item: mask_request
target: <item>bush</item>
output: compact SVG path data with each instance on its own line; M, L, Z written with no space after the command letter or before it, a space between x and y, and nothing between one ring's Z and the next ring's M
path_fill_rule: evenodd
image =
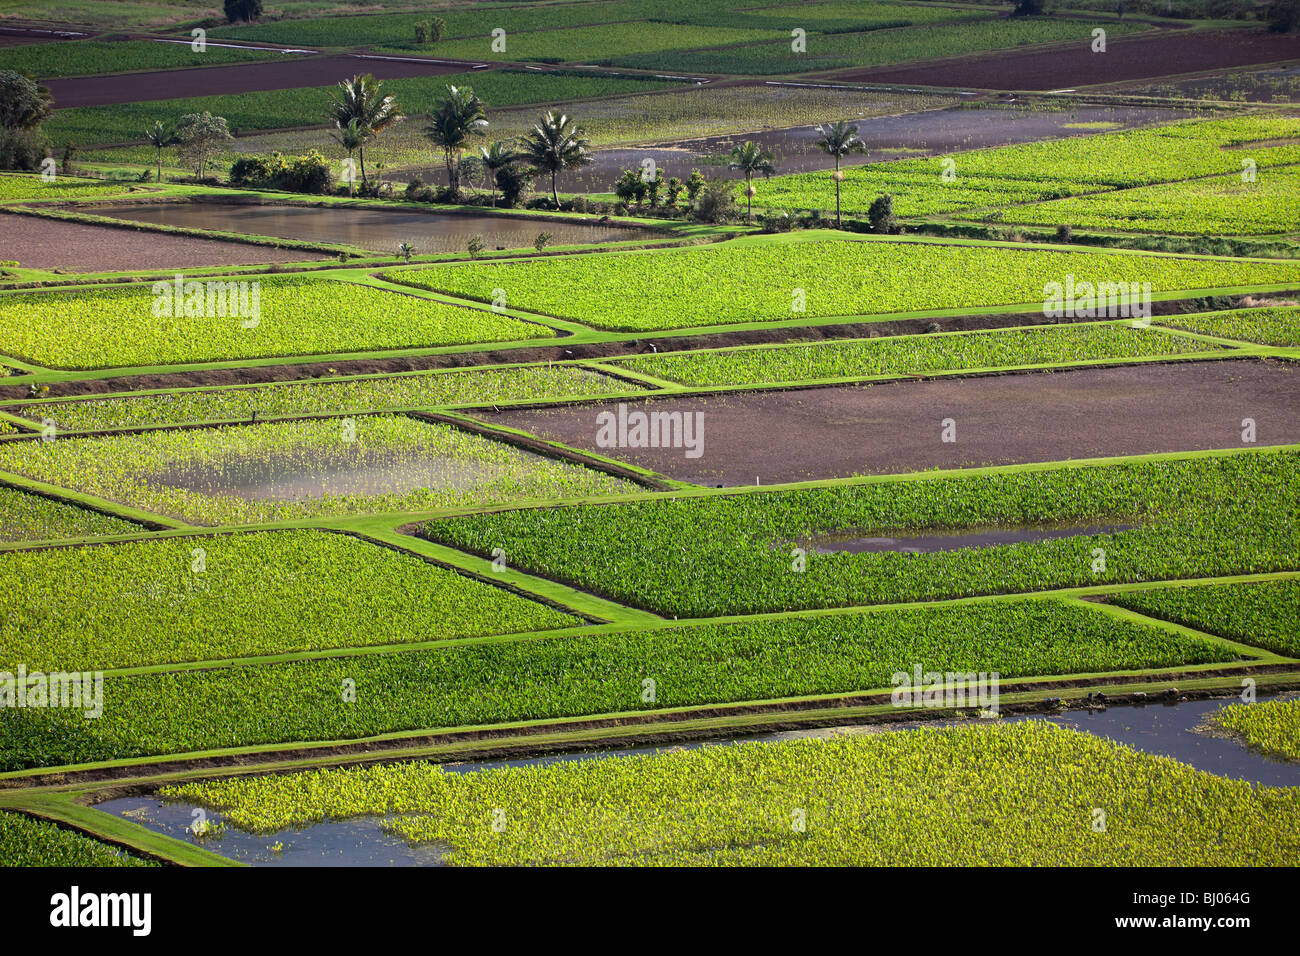
M513 208L518 204L523 194L533 189L533 181L530 174L525 170L517 168L512 164L496 171L495 177L496 185L501 194L499 205L505 208Z
M35 130L12 129L0 127L0 168L33 172L38 170L48 148L48 141L39 129Z
M1270 32L1285 33L1293 31L1300 27L1300 0L1274 0L1267 12L1267 18Z
M730 180L716 179L705 183L697 192L693 206L692 213L695 219L702 222L721 223L726 221L735 214L735 204L734 185Z
M232 185L316 194L322 194L330 191L332 184L330 165L319 152L313 150L307 154L288 161L278 152L269 159L254 157L243 157L231 165L230 180Z
M1068 224L1063 224L1058 226L1055 232L1055 238L1058 243L1068 243L1072 241L1072 226Z
M883 234L891 234L899 232L899 228L892 204L892 194L883 194L872 201L868 211L868 218L873 232Z
M759 216L759 223L764 233L782 233L791 231L794 227L795 221L786 210L769 210Z
M227 21L231 23L240 22L250 22L257 19L262 15L263 9L262 0L224 0L224 10Z

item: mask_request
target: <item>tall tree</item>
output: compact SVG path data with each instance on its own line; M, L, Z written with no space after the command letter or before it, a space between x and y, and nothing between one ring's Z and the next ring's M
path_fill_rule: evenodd
M479 146L480 158L485 174L491 185L491 206L495 207L498 172L507 168L519 161L520 157L518 153L511 149L510 145L501 141L495 141L488 146Z
M202 178L207 162L215 151L233 139L229 131L226 119L205 111L201 113L187 114L181 118L176 131L176 140L180 147L182 155L187 161L195 165L198 178Z
M157 163L157 181L161 183L162 151L176 144L177 140L174 131L161 121L156 121L153 127L145 132L148 143L156 149Z
M460 157L473 138L485 135L488 124L485 105L470 87L448 86L442 98L435 104L425 135L431 142L442 150L448 175L449 190L453 197L459 196L460 187Z
M52 112L52 101L49 89L38 84L22 74L12 70L0 70L0 127L7 129L35 130Z
M520 154L538 171L549 173L551 181L553 203L559 208L557 177L559 172L588 165L594 161L590 153L590 144L582 129L578 128L567 115L548 111L528 133L518 139Z
M836 196L836 222L837 228L841 227L841 209L840 190L843 174L841 167L841 160L852 153L866 153L866 147L858 134L858 127L839 120L835 123L817 127L819 138L816 144L825 152L833 157L835 161L834 177Z
M357 121L354 117L344 126L336 128L331 135L343 148L346 152L350 168L353 154L363 146L366 138ZM353 170L348 168L349 177L348 181L350 197L354 195L355 175Z
M382 83L374 80L373 76L368 74L355 76L338 84L339 92L331 101L330 115L336 129L343 130L354 118L364 141L358 147L363 183L364 187L367 182L364 154L364 144L403 118L403 113L395 97L382 93Z
M750 140L731 149L728 169L741 171L746 179L747 221L752 221L752 199L755 193L752 180L755 175L771 176L775 171L772 153L760 147Z

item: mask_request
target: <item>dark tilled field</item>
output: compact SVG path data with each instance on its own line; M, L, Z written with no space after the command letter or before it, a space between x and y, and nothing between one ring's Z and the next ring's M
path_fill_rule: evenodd
M1111 41L1105 53L1093 53L1085 36L1075 47L956 58L928 63L845 71L834 75L835 80L909 84L926 86L1008 90L1050 90L1083 87L1300 59L1300 35L1269 34L1261 29L1223 32L1161 30L1149 35L1122 38Z
M47 80L57 108L92 106L305 87L328 86L356 73L370 73L380 80L450 74L465 71L471 65L466 61L426 62L341 55L328 56L297 54L282 59L198 68Z
M248 265L264 263L297 262L325 258L312 252L146 231L93 225L0 213L0 259L13 259L25 268L60 269L78 273L225 265Z
M1135 366L767 392L629 402L627 411L700 412L703 417L703 454L687 459L684 449L600 448L597 444L597 414L618 404L476 413L484 422L511 427L645 467L676 479L707 485L750 485L884 473L1207 449L1242 447L1242 419L1255 419L1257 444L1300 443L1300 368L1291 362L1247 360ZM956 442L940 441L944 419L955 421Z

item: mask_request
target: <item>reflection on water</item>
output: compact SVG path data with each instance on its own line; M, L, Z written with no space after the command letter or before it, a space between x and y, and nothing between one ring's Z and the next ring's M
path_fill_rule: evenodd
M401 242L410 242L418 255L465 251L470 236L481 235L487 249L531 248L540 232L552 233L551 245L605 242L637 239L649 235L644 229L595 223L585 224L516 216L430 213L415 209L410 210L346 207L285 206L200 202L196 203L108 204L94 206L92 210L97 215L155 224L286 238L314 242L338 243L394 254Z
M503 476L506 468L495 464L379 450L365 451L358 449L352 452L317 450L308 458L272 454L262 458L232 457L211 462L178 464L148 477L149 483L207 494L229 495L249 500L286 502L345 495L373 496L411 491L420 488L468 490Z

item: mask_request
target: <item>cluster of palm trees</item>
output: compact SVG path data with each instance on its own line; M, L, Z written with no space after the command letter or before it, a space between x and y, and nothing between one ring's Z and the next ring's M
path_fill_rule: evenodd
M857 126L843 121L816 127L818 136L816 146L835 159L834 177L836 197L836 227L841 227L841 210L840 187L844 177L841 165L844 158L855 153L866 154L866 147L859 135ZM771 177L776 171L773 154L750 140L734 147L730 152L728 166L730 170L741 172L746 181L747 221L752 221L752 200L756 192L752 182L755 176Z
M557 181L558 173L592 163L589 141L570 116L550 110L524 135L511 142L497 141L483 144L489 126L485 104L470 87L448 86L430 113L430 120L423 134L442 154L447 173L449 195L459 197L464 176L463 162L466 151L477 145L477 160L490 182L494 207L499 173L526 166L530 172L550 175L552 199L559 208ZM331 105L332 135L350 157L359 155L363 189L367 182L364 152L366 143L404 117L395 97L382 93L382 85L367 74L342 81Z

